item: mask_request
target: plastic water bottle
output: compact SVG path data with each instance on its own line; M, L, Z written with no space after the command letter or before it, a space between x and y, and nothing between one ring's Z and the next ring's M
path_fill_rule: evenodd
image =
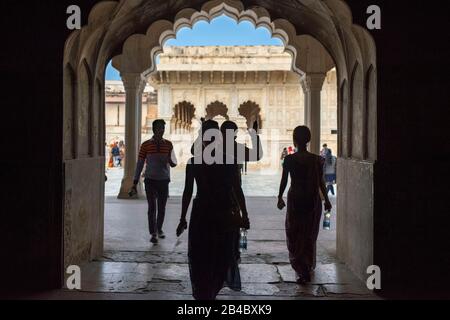
M325 213L323 224L323 229L326 230L330 230L331 228L331 212L329 211Z
M240 251L242 252L247 250L247 230L245 229L241 229L240 234L240 243L239 241L240 247Z

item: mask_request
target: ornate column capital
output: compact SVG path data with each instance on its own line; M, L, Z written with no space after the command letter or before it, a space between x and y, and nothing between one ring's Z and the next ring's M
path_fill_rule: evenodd
M147 83L147 82L143 76L142 78L142 74L138 73L124 73L120 75L124 84L124 87L126 91L132 91L134 90L138 92L143 92Z
M321 91L326 77L326 73L307 73L304 78L302 82L302 86L305 92L308 91Z

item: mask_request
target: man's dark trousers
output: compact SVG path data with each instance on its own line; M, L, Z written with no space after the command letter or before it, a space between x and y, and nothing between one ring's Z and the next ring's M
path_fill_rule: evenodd
M170 181L162 181L146 179L145 182L145 186L148 204L149 208L148 211L149 227L149 231L151 235L156 235L161 232L163 227L165 216L169 190L169 185Z

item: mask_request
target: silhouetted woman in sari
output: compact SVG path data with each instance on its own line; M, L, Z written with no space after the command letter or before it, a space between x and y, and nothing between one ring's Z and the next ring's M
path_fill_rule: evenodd
M283 197L288 181L289 174L291 178L291 186L288 193L288 198L286 226L287 243L291 265L296 272L298 284L303 284L311 281L311 273L314 269L316 265L316 244L318 237L322 212L322 206L321 193L325 200L325 210L331 210L331 204L328 198L323 177L323 172L320 157L307 151L307 145L311 139L311 131L306 127L302 126L296 128L294 132L294 143L297 149L296 153L286 157L283 166L283 173L278 200L278 208L281 210L286 206Z
M188 227L186 217L193 193L194 179L197 186L197 195L194 200L190 219L189 232L188 255L191 281L194 298L198 300L214 300L226 283L233 290L241 291L241 285L238 264L239 255L238 240L240 227L249 229L249 223L245 200L240 184L239 173L236 165L229 165L217 163L208 164L203 157L203 152L198 152L196 147L195 155L188 164L186 170L186 182L183 196L181 217L177 232L178 237ZM217 136L221 136L217 122L209 120L202 124L202 138L208 130L217 130ZM242 212L242 217L233 208L233 199L237 199ZM211 142L202 140L202 151L212 143L221 144L217 141ZM215 150L220 152L224 149L219 145ZM225 156L220 154L215 159Z

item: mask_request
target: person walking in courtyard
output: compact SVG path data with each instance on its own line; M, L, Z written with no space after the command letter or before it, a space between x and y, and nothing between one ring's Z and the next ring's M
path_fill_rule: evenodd
M218 123L209 119L202 124L201 140L196 142L201 144L199 149L195 148L195 154L186 167L186 181L183 196L181 217L177 232L178 237L189 227L186 218L193 193L194 180L197 186L197 194L194 200L190 219L188 241L188 253L189 267L193 296L197 300L215 300L218 294L226 283L232 290L241 291L241 283L238 265L239 254L238 245L240 228L249 229L250 225L244 196L240 183L239 171L237 165L230 159L231 164L206 163L203 154L205 148L218 141L207 141L202 139L208 130L219 130ZM233 198L237 200L242 216L233 210ZM215 150L220 154L223 147L219 145ZM227 156L215 153L217 157Z
M311 139L311 132L306 126L300 126L295 129L294 134L294 143L297 149L297 152L286 157L283 167L283 172L278 199L278 207L281 211L286 205L283 199L283 196L288 183L288 177L291 176L291 186L288 193L288 199L286 225L287 245L291 264L296 273L298 283L303 284L311 281L311 273L314 269L316 265L316 244L319 232L322 212L322 207L321 192L325 200L325 211L331 210L331 204L328 198L323 177L323 168L320 160L320 156L307 152L307 146Z
M237 164L240 175L246 173L246 162L259 162L263 157L263 151L261 139L258 133L259 125L257 121L255 121L252 128L248 130L250 136L252 141L253 148L251 149L245 144L238 143L237 140L238 127L235 122L227 120L219 127L222 134L222 138L223 154L228 156L233 159L235 164ZM191 150L192 155L194 155L194 151L195 145L201 137L199 137L196 142L192 145ZM206 120L202 118L202 125Z
M114 143L114 145L111 151L113 158L114 167L118 167L120 164L120 149L117 143Z
M237 142L238 127L236 123L231 121L225 121L220 128L221 133L223 138L224 154L227 154L235 158L237 164L242 166L242 170L245 175L247 172L247 162L256 162L260 161L263 157L263 150L260 137L258 133L259 125L257 121L254 122L253 127L248 130L250 136L252 141L252 149L248 148L247 144L242 144ZM232 155L233 150L225 150L225 148L234 146L234 154Z
M336 174L337 170L336 165L337 167L337 159L334 155L333 157L332 151L331 149L327 149L325 157L324 170L325 179L326 183L327 190L327 194L331 193L334 197L335 193L334 186L336 183L337 176Z
M148 210L149 230L151 237L150 241L154 244L158 244L158 238L164 239L165 235L163 231L163 226L165 217L167 200L169 192L170 174L170 168L177 167L177 161L172 143L163 138L165 131L165 122L162 120L157 120L153 122L153 138L143 143L141 147L134 180L134 184L132 192L136 193L137 187L145 164L146 166L145 175L145 187L148 204Z
M114 144L111 144L109 148L108 153L109 157L108 168L114 168L115 164L114 163L114 157L112 153L113 147L114 149Z
M320 156L325 159L326 156L329 149L327 144L323 144L322 149L320 153Z
M123 141L122 140L119 144L120 155L119 158L119 166L122 167L125 165L125 145Z
M236 123L232 121L226 121L221 125L220 130L222 135L222 139L224 159L224 163L227 163L225 159L234 159L233 164L237 165L240 185L242 186L242 175L247 173L247 168L248 162L256 162L261 160L263 156L263 150L260 138L258 134L259 126L257 120L253 124L253 128L249 130L249 135L251 136L253 148L252 149L248 148L247 144L241 144L237 142L238 127ZM235 215L241 215L241 209L235 196L232 199L232 210ZM239 243L240 238L239 229L236 229L236 248L238 259L236 260L240 260ZM237 263L235 269L239 267Z

